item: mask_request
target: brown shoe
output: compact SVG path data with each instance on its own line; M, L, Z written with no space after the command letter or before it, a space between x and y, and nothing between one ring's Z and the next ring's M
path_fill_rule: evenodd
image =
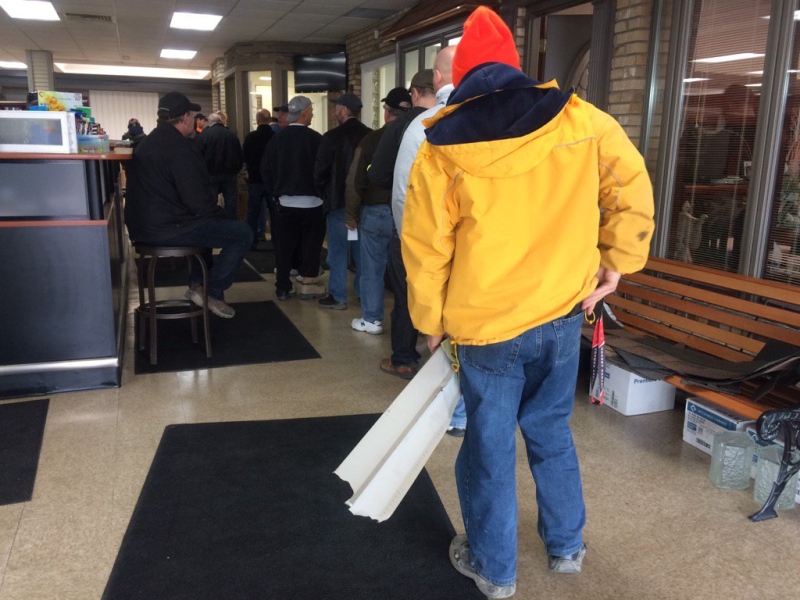
M419 368L419 367L412 365L395 365L392 363L390 358L385 358L380 361L379 367L384 372L396 376L405 380L411 380L416 374Z

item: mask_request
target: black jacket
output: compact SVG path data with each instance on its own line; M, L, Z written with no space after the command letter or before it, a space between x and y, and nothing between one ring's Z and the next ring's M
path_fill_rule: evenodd
M392 190L379 187L369 182L368 176L374 153L387 128L386 124L380 128L366 135L357 147L348 176L346 188L346 205L347 215L354 222L359 223L361 206L368 205L391 204Z
M194 139L199 146L208 171L211 176L228 175L235 175L241 170L243 163L242 150L237 136L220 123L216 123L205 129Z
M371 183L379 187L391 190L393 182L394 168L404 132L409 125L416 117L427 109L423 107L413 107L404 114L387 125L385 134L381 138L373 156L372 163L368 173L368 178Z
M351 118L340 125L324 134L318 151L314 169L315 186L319 197L323 199L323 208L327 211L345 208L345 189L346 179L351 166L356 148L363 138L372 130L355 118Z
M295 195L318 196L314 184L314 167L316 156L322 137L319 133L309 127L300 125L290 125L274 136L267 146L262 157L261 172L267 198L278 198L282 195Z
M269 142L275 134L273 130L269 124L261 124L253 131L247 134L243 143L243 156L247 169L249 183L263 183L260 169L261 162L264 150Z
M219 206L210 189L209 176L197 143L183 136L174 126L161 121L154 130L142 140L135 150L127 174L125 217L130 236L135 241L158 242L167 240L191 230L212 218L225 218L225 210Z

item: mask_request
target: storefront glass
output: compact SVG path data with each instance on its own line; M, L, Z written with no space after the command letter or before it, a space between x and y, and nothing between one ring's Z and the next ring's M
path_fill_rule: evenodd
M800 25L800 14L795 14L795 31L792 53L791 67L788 71L789 81L788 92L784 100L785 111L781 129L776 186L774 191L769 232L767 261L764 272L765 278L800 285L800 38L797 34L797 29Z
M424 47L424 68L432 68L434 63L435 58L437 54L441 48L441 44L437 43L436 44L428 45Z
M704 0L696 3L688 61L683 84L682 126L680 138L669 237L669 258L729 271L738 271L746 206L752 164L768 30L771 0Z
M404 53L404 77L402 85L407 88L409 87L414 74L419 70L419 49L415 49Z
M389 91L396 86L396 67L393 55L384 59L379 59L362 65L362 122L374 129L380 128L383 124L383 105L381 99L386 97Z
M250 71L248 75L249 107L249 118L247 131L255 130L256 126L256 114L262 107L272 111L273 106L272 99L272 78L271 71Z

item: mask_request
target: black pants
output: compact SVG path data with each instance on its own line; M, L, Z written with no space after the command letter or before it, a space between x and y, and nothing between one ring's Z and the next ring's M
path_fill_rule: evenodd
M402 260L400 240L396 230L393 230L388 267L390 281L394 294L394 306L391 313L391 335L392 353L391 360L393 365L414 365L418 363L420 356L416 349L418 334L411 321L408 308L408 290L406 278L406 270Z
M277 273L276 286L278 290L288 291L292 289L290 274L292 266L292 256L299 250L300 257L299 274L304 277L313 278L319 276L320 256L325 234L325 220L322 206L311 208L298 208L279 206L279 232L278 239L275 244Z

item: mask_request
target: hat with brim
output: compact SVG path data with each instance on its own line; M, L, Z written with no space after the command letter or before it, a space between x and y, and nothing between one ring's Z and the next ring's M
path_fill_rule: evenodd
M412 78L410 85L410 87L415 87L421 89L426 89L433 90L434 86L433 81L433 69L423 69L415 74Z
M354 94L349 92L330 100L331 103L344 106L352 112L361 112L363 105L360 99Z
M198 111L202 109L199 104L193 103L183 94L177 91L172 91L161 97L158 104L158 117L164 119L172 119L180 117L192 111Z
M386 97L381 100L383 102L390 108L401 110L407 110L411 108L411 96L407 89L400 87L391 89Z
M305 96L299 95L301 96L296 96L290 100L287 106L288 112L287 121L292 123L297 121L302 113L310 107L312 106L312 101Z

